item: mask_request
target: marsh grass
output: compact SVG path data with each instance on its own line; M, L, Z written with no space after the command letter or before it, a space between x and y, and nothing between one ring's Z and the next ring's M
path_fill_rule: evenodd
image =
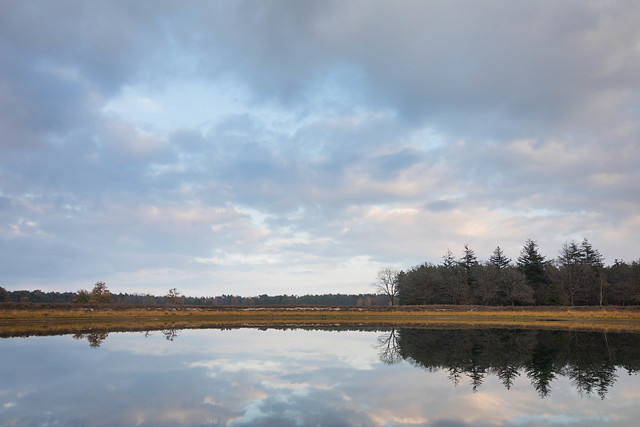
M231 326L310 325L407 327L415 327L446 324L455 325L507 327L525 326L560 329L617 330L640 331L640 308L614 307L557 307L553 308L529 307L505 308L501 307L455 306L433 306L382 308L336 307L185 307L181 306L131 307L103 306L58 308L53 306L24 307L16 308L0 305L0 332L4 333L12 329L68 327L89 328L93 327L108 328L180 327L184 328L206 326L212 327Z
M117 318L188 317L208 317L212 318L229 317L255 318L270 317L303 318L309 317L318 318L328 317L339 318L408 318L425 319L444 316L450 317L497 318L512 318L527 319L531 318L552 319L597 319L640 320L640 308L579 307L546 309L539 307L521 307L514 309L491 307L465 306L408 306L393 308L325 307L245 307L229 308L159 307L147 308L143 307L120 309L115 309L110 306L99 306L95 308L81 308L62 309L54 307L18 308L4 307L0 304L0 319L72 319Z

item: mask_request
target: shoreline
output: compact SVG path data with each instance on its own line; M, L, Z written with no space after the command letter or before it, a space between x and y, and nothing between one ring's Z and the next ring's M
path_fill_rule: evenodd
M425 306L372 307L330 306L131 306L112 304L95 305L47 304L30 304L1 303L0 308L0 336L20 336L43 333L74 333L90 331L130 331L172 329L255 327L282 327L289 328L302 327L411 328L450 327L562 329L640 333L640 307L542 307Z

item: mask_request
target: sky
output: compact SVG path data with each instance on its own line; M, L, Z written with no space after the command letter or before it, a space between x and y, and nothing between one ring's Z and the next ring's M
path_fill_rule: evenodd
M563 243L587 238L610 265L616 259L639 260L640 223L640 3L636 1L514 1L510 0L340 1L36 1L0 1L0 286L13 290L76 291L103 280L112 292L165 294L171 287L191 296L350 293L370 292L379 268L407 269L425 262L439 263L447 249L460 257L465 243L484 261L498 245L515 261L527 239L535 239L546 259L555 259Z

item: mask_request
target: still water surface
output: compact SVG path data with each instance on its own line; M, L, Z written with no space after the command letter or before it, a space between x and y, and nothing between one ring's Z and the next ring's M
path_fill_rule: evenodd
M601 425L636 426L640 417L640 344L639 335L520 330L436 330L414 329L366 331L346 330L199 329L176 331L137 332L0 339L0 426L89 425L141 425L364 426L425 425L443 427L466 426Z

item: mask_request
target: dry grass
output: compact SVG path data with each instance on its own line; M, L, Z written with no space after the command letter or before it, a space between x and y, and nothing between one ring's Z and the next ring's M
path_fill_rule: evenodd
M99 307L61 308L42 306L36 309L0 307L0 333L7 333L11 330L77 328L111 328L115 330L124 328L140 330L145 328L152 329L167 327L183 328L194 327L259 326L297 326L314 325L337 326L375 326L388 327L393 326L428 327L432 325L454 325L508 327L527 327L565 329L640 331L640 309L615 307L546 308L538 307L514 308L461 307L457 306L403 307L395 309L381 308L327 307L245 307L237 308L155 307L151 308L137 307L119 309L108 306Z
M254 307L224 308L164 307L115 309L110 306L91 308L82 307L69 309L47 308L38 307L37 309L21 308L5 308L0 305L0 319L84 319L107 318L204 317L215 319L221 317L230 318L258 318L269 317L302 318L310 317L317 318L331 317L348 318L355 317L359 318L392 319L402 318L425 319L436 317L458 317L491 319L502 318L525 319L597 319L640 320L640 309L587 307L545 309L541 307L529 307L513 309L492 307L462 306L439 306L401 307L393 309L381 308L335 307Z

